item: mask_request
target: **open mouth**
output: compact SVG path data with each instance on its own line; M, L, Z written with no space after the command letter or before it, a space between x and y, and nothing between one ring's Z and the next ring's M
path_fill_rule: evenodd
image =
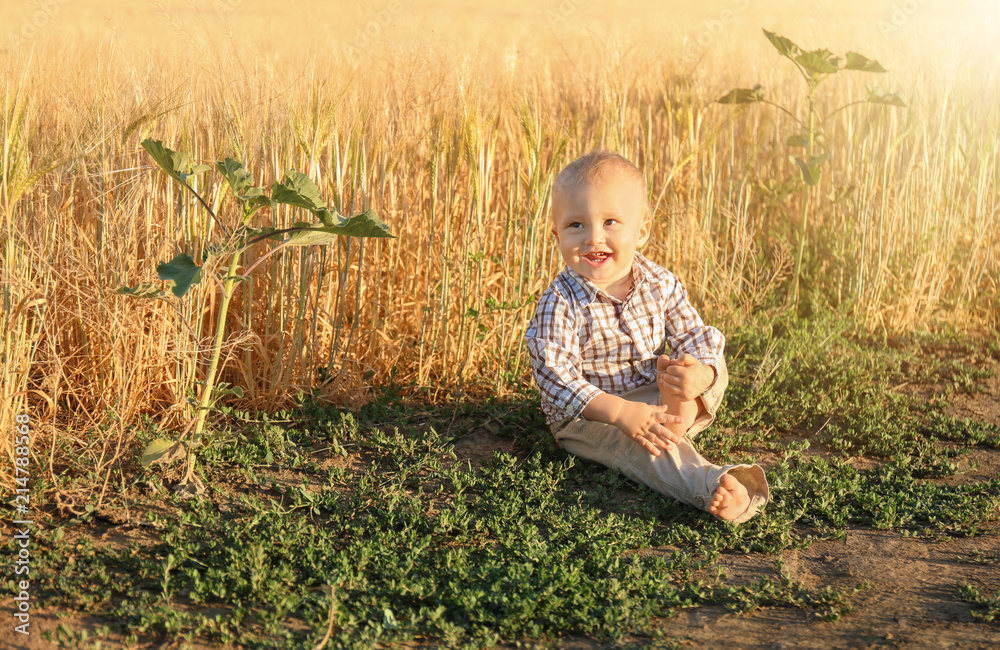
M588 263L595 266L602 264L611 257L611 253L607 252L592 252L583 256Z

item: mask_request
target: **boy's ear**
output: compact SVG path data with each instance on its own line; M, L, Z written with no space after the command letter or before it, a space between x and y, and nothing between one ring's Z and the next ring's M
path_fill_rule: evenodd
M651 230L652 218L646 218L640 227L639 247L644 245L650 236Z

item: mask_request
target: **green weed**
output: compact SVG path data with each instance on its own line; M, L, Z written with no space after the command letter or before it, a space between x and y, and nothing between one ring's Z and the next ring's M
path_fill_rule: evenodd
M1000 620L1000 589L992 596L986 595L977 587L971 584L959 583L957 586L960 600L976 605L979 608L971 612L973 618L986 622L992 622L996 620Z
M848 102L824 115L817 109L816 92L819 85L839 72L851 70L872 73L884 73L888 71L878 62L855 52L848 52L844 59L824 48L805 52L788 38L763 29L766 37L778 53L792 63L806 84L806 115L800 118L788 108L765 98L764 88L759 84L753 88L734 89L718 99L718 103L736 105L762 103L774 106L788 115L797 125L798 132L790 135L785 142L786 148L803 150L801 155L788 155L798 170L801 186L806 190L801 209L801 224L798 235L797 252L793 275L792 299L797 307L800 294L799 289L806 243L810 238L810 204L814 187L819 182L822 168L830 158L831 151L827 144L827 124L836 113L859 104L906 107L905 103L898 95L884 92L877 87L869 88L864 99ZM849 194L852 189L842 188L834 193L836 200ZM795 188L795 183L789 179L776 182L779 186Z
M207 415L219 397L229 394L242 398L243 388L217 381L229 307L233 294L241 283L249 281L252 271L267 258L285 247L325 246L349 237L391 237L386 226L371 209L349 218L327 207L316 184L304 174L293 170L286 171L283 181L274 183L270 188L256 187L253 177L241 162L229 158L216 162L215 167L224 178L237 205L235 220L220 219L218 201L213 209L188 181L211 169L209 165L196 164L189 154L171 150L158 141L146 138L141 145L162 170L196 198L204 210L204 235L194 241L180 243L178 248L187 249L157 266L158 278L169 285L169 293L151 281L119 288L117 293L139 298L169 301L182 299L191 287L210 277L222 292L211 353L204 365L204 376L197 394L188 396L189 405L195 409L190 442L186 446L181 442L187 431L176 441L156 439L148 443L142 455L142 464L168 463L187 457L185 477L173 488L182 496L194 497L205 490L195 471L196 449L204 444L203 437ZM317 220L313 223L298 221L288 228L250 227L250 221L261 209L276 211L280 206L301 210ZM247 267L241 258L255 245L270 240L279 241L278 245L261 254ZM196 329L187 322L188 329L193 333ZM223 234L212 237L218 230Z
M1000 554L994 553L984 553L978 549L973 549L972 553L967 556L956 556L955 561L959 563L982 565L996 564L1000 563Z

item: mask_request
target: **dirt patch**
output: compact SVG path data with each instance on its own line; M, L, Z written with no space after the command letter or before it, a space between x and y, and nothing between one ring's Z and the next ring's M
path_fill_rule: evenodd
M983 422L991 423L1000 426L1000 362L994 360L988 366L993 375L980 384L985 393L969 394L962 393L955 395L951 403L950 414L960 418L971 418Z
M976 379L973 383L976 392L953 391L947 399L948 403L947 413L958 418L967 418L1000 426L1000 360L990 359L981 360L976 364L977 368L992 375L984 379ZM894 389L901 393L929 400L935 396L947 393L950 386L939 383L909 385L904 383Z
M688 640L694 648L736 643L737 647L783 648L858 648L883 647L936 648L993 648L1000 644L1000 627L974 621L971 615L972 606L957 599L957 582L971 583L990 591L1000 588L1000 573L995 566L983 566L958 559L1000 551L996 536L941 542L903 538L896 532L848 530L844 540L817 542L805 550L783 552L781 559L788 573L814 591L827 587L850 588L863 581L869 585L853 598L854 611L834 622L824 622L808 610L764 607L747 614L735 614L722 607L705 607L680 613L676 619L664 623L665 631L677 640ZM749 582L765 575L774 575L774 556L725 556L721 561L730 579Z
M511 454L515 454L515 440L508 438L504 438L487 431L479 430L459 438L454 444L455 453L460 462L467 461L474 467L478 468L485 462L493 458L495 452L501 452Z

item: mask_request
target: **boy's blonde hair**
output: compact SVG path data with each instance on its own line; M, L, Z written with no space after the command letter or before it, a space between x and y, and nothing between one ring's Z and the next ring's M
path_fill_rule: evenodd
M627 158L602 148L598 148L575 160L566 166L556 177L553 186L553 198L558 194L582 182L592 183L597 180L607 180L609 172L618 172L624 175L629 181L634 182L642 193L644 214L642 216L644 222L652 220L652 209L649 203L646 187L646 181L641 171Z

